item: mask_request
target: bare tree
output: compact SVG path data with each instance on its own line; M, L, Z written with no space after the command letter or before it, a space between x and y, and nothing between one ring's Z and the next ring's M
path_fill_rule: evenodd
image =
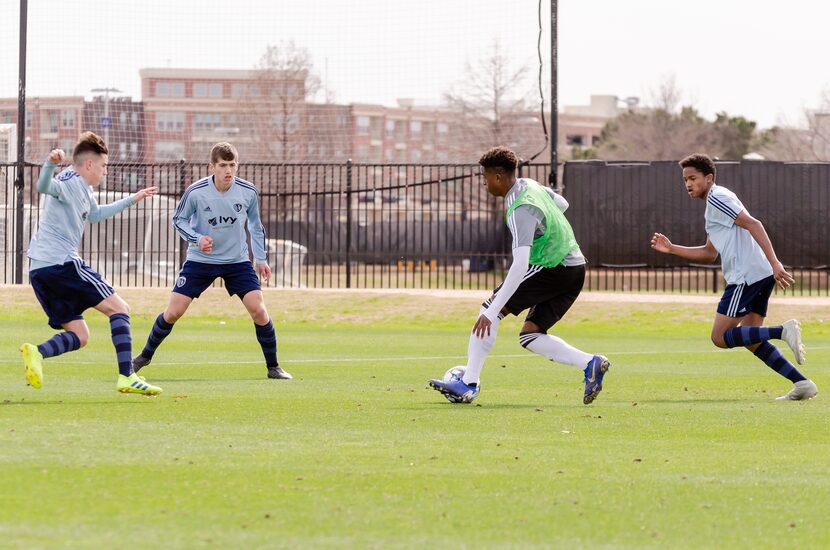
M468 161L484 149L496 145L510 146L519 152L531 148L526 143L538 140L538 136L528 136L526 119L528 115L528 96L532 89L526 82L528 69L525 65L515 66L502 50L498 41L494 41L491 50L474 64L467 63L464 79L455 85L445 95L445 102L458 118L455 123L457 139L453 139L452 154L455 159Z
M274 45L269 45L254 72L254 77L242 95L240 102L240 110L246 120L244 125L251 129L255 142L254 152L258 160L296 161L304 160L307 137L304 132L306 125L306 105L320 91L320 78L315 74L311 57L307 50L290 41Z
M790 161L830 161L830 89L823 92L818 108L805 110L804 115L805 126L801 128L773 128L770 132L770 143L762 149L762 153L768 158L775 160Z
M673 77L669 77L660 84L656 92L652 95L654 107L640 110L629 110L608 123L603 130L597 152L599 158L610 160L676 160L694 151L705 151L714 156L719 156L724 149L723 132L715 131L712 123L706 121L693 106L680 107L682 94Z

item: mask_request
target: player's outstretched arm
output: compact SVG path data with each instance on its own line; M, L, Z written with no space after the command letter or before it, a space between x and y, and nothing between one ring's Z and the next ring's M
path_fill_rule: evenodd
M695 247L687 247L673 244L666 236L657 232L653 234L651 241L651 247L658 252L675 255L696 263L712 263L717 259L718 253L714 246L708 238L704 245Z
M747 230L763 251L773 270L773 276L778 286L783 289L788 288L794 281L794 277L786 271L783 265L778 259L768 235L762 223L758 220L750 215L746 210L742 210L737 216L735 220L735 224Z
M40 173L37 184L38 193L47 194L59 198L60 194L60 186L52 177L57 166L65 161L66 157L64 151L60 149L53 149L50 153Z
M155 195L158 191L158 187L152 186L140 190L132 196L136 204L140 202L145 198Z

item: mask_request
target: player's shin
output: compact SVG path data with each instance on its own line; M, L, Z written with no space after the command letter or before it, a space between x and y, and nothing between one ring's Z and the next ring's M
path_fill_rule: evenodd
M520 342L522 346L535 353L555 362L583 368L590 362L593 356L570 345L560 338L555 336L536 332L524 332L520 334Z

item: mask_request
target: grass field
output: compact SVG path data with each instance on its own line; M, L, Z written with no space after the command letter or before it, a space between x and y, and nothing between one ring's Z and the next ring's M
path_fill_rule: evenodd
M608 303L582 298L555 332L576 346L607 354L613 363L600 398L591 406L581 405L581 372L528 354L517 343L519 320L507 319L483 374L481 394L473 405L450 405L425 382L464 360L468 333L484 293L457 297L310 291L268 291L265 296L279 333L282 365L296 376L292 381L267 381L260 351L242 307L215 288L179 323L144 375L165 389L156 400L116 394L114 356L105 319L95 312L88 315L93 341L81 351L45 362L45 386L39 391L26 387L16 346L25 341L40 342L52 335L28 288L3 288L0 318L0 546L7 548L67 547L384 548L715 548L830 547L830 422L830 307L776 304L773 298L769 321L801 317L809 356L803 371L819 385L820 395L810 402L775 402L791 386L744 350L718 351L707 340L715 303ZM166 303L165 290L124 290L133 308L134 348L142 346L153 319Z

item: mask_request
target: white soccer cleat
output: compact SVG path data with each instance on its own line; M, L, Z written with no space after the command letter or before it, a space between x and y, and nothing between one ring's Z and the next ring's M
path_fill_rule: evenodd
M782 339L785 340L795 355L796 362L800 365L804 363L806 356L805 348L802 341L801 332L801 327L799 321L795 319L791 319L782 324L783 328Z
M810 380L806 379L795 383L793 388L785 395L776 398L776 400L808 400L816 396L818 392L816 384Z

